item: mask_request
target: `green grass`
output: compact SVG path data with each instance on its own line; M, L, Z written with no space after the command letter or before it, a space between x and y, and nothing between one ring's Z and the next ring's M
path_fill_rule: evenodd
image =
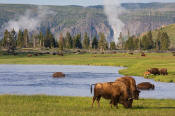
M102 99L101 102L101 106L102 107L98 108L96 103L94 106L96 107L92 108L91 106L92 98L86 97L62 97L39 95L33 96L29 96L1 95L0 98L0 116L118 116L170 116L174 116L175 112L175 100L170 100L172 99L166 100L163 99L159 100L147 99L135 100L133 104L133 108L131 109L126 109L121 105L120 104L118 109L114 108L110 109L109 101Z
M71 54L63 56L64 57L58 56L49 55L39 56L27 57L26 55L12 56L0 56L0 64L51 64L70 65L88 65L107 66L119 66L128 67L127 69L121 70L119 72L124 75L135 76L143 76L143 73L149 68L157 67L158 68L167 68L168 70L169 75L165 76L153 76L149 77L157 81L168 82L175 82L175 57L170 53L152 53L146 54L146 57L142 57L138 54L130 55L126 53L118 53L116 54L87 54L77 55Z

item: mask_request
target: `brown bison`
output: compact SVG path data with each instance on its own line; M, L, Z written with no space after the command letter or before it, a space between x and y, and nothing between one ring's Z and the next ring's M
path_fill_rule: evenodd
M137 90L136 83L135 79L131 77L126 77L128 76L124 77L121 77L116 80L116 81L120 81L126 84L127 87L129 88L131 96L135 99L138 100L139 99L139 95L140 91Z
M31 57L32 57L32 54L29 54L26 56Z
M155 88L155 86L149 82L143 82L139 84L138 83L137 88L140 90L150 90L150 89L154 90Z
M65 77L65 74L61 72L57 72L52 75L55 79L56 78Z
M102 97L106 99L112 100L111 101L111 108L113 104L115 106L118 108L118 103L119 103L123 104L125 108L129 108L130 104L130 101L129 96L130 96L128 92L127 86L122 82L118 81L114 82L110 82L102 83L93 84L94 86L95 84L94 89L94 94L92 104L92 108L95 101L96 99L98 103L99 108L100 106L100 102L99 104L101 97ZM91 94L92 92L92 85L91 86Z
M130 106L128 107L132 107L133 99L139 100L137 99L139 99L139 95L140 91L138 90L137 89L135 79L131 77L126 77L128 76L124 77L121 77L116 80L116 81L120 81L124 83L125 83L125 84L129 90L129 94L131 94L132 99L130 101Z
M147 55L143 52L142 51L141 56L145 56Z
M160 72L158 68L152 68L147 71L154 75L160 75Z
M161 68L160 70L160 74L163 75L168 75L167 68Z

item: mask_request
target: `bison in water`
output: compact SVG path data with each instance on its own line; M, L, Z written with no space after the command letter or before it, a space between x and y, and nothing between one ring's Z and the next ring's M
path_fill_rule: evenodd
M57 72L52 75L54 78L58 78L65 77L65 74L61 72Z
M137 87L138 89L143 90L150 90L150 89L154 90L155 88L156 87L152 84L148 82L143 82L137 85Z
M100 106L100 102L99 104L101 97L102 97L106 99L112 100L111 101L111 108L113 104L115 106L118 108L118 103L119 103L123 104L125 108L129 108L130 106L130 97L129 92L126 85L122 82L118 81L114 82L110 82L102 83L93 84L95 85L94 88L94 94L92 104L92 108L95 101L96 99L98 103L98 106ZM92 84L91 86L91 94L92 92Z
M163 75L168 75L167 68L161 68L160 70L160 74Z
M126 77L128 76L124 77L121 77L116 80L116 81L120 81L124 83L125 83L125 84L129 90L129 94L131 94L132 100L130 100L131 103L130 104L131 106L129 107L132 107L133 98L134 99L138 100L139 99L139 95L140 91L138 89L137 91L136 83L135 79L131 77Z
M152 68L147 71L154 75L160 75L160 72L158 68Z

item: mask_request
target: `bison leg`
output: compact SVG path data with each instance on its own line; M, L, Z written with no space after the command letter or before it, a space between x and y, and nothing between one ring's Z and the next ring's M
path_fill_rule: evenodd
M101 96L99 96L97 97L98 107L100 107L100 102Z
M118 110L118 104L119 100L120 99L116 98L114 104L114 105Z
M93 105L96 99L96 96L94 96L92 102L92 107L93 109Z
M111 102L111 107L112 109L112 105L116 106L116 103L118 104L118 100L117 102L116 101L115 97L112 97L110 104Z

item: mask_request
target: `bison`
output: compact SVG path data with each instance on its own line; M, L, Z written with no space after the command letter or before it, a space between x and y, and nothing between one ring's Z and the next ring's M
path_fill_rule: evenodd
M26 56L31 57L32 57L32 54L29 54Z
M147 55L143 52L142 51L141 56L145 56Z
M139 99L139 95L140 91L137 90L136 83L135 79L131 77L125 76L127 77L121 77L116 80L116 81L120 81L126 84L127 87L129 88L131 96L135 99L138 100Z
M130 103L129 92L126 85L122 82L118 81L114 82L110 82L102 83L92 84L91 87L91 94L92 92L92 85L96 85L94 87L94 94L92 104L92 108L95 101L96 99L98 103L99 108L100 106L100 102L99 104L101 97L102 97L106 99L112 100L111 101L111 108L113 104L117 109L118 107L118 103L119 103L123 104L125 108L129 108L130 107Z
M168 75L167 68L161 68L160 70L160 74L163 75Z
M154 75L160 75L160 72L158 68L152 68L147 71Z
M116 80L116 81L120 81L124 83L125 83L125 84L129 90L129 92L131 95L132 99L130 101L130 107L132 107L133 99L139 100L137 99L139 99L139 95L140 91L138 90L137 89L135 79L131 77L126 77L128 76L124 77L121 77Z
M150 89L154 90L155 88L155 86L149 82L143 82L139 84L138 83L137 88L140 90L150 90Z
M65 77L65 74L61 72L57 72L52 75L55 79L56 78Z

